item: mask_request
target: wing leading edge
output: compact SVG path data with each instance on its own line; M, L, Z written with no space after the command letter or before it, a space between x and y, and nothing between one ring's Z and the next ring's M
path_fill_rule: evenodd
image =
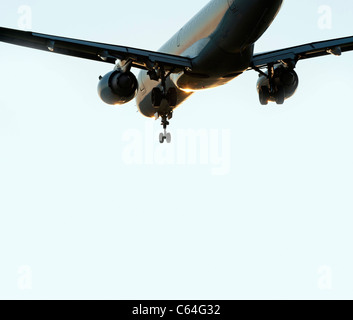
M338 56L345 52L353 50L353 37L346 37L342 38L330 40L311 43L289 48L254 55L250 69L259 69L265 67L269 65L278 63L282 62L286 63L291 62L295 64L300 60L318 57L328 55L334 55Z
M167 71L179 72L187 68L192 68L192 64L191 59L185 57L122 46L93 42L42 34L5 28L0 28L0 41L2 42L55 53L108 63L116 64L116 60L127 61L131 61L133 67L150 70L157 66L162 67Z

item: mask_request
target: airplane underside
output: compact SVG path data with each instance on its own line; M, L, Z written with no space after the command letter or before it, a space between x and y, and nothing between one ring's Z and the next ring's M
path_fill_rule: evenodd
M24 31L0 27L0 42L12 44L52 53L65 55L114 65L114 70L99 78L98 93L101 100L110 105L122 105L132 101L135 97L140 113L147 117L161 118L164 131L160 134L160 142L171 142L171 136L167 130L173 111L195 92L224 85L248 70L255 70L259 75L257 86L260 103L266 106L270 101L281 105L294 94L299 84L299 78L295 70L298 61L329 55L340 56L343 52L353 51L353 36L304 44L289 48L254 54L255 43L270 26L280 10L283 0L210 0L208 4L157 51L153 51L116 45ZM137 78L131 71L132 67L142 70Z
M221 86L226 84L242 74L250 65L253 54L254 46L249 46L239 53L226 53L211 42L199 55L193 59L193 72L186 71L170 74L166 73L162 76L161 80L157 80L154 75L146 71L141 71L139 78L140 89L136 98L137 105L141 114L150 118L161 118L164 132L160 137L161 144L165 141L170 142L170 136L166 131L167 127L175 109L189 98L195 92L209 89Z

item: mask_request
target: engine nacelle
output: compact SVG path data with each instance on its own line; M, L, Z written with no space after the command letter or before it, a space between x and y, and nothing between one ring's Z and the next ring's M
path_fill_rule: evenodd
M268 101L272 101L281 104L287 99L294 95L298 87L299 83L299 79L297 73L292 69L288 68L283 65L278 65L280 66L275 67L273 84L272 87L272 93L269 79L263 75L260 75L257 84L257 89L260 96L260 100L262 104L267 104Z
M138 82L134 74L130 72L123 72L119 70L115 70L107 74L100 79L98 86L98 93L101 99L106 103L110 105L121 105L126 103L132 100L136 96L138 88Z

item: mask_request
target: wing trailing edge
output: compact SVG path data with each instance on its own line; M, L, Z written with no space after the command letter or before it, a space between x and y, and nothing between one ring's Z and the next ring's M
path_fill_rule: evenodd
M44 51L86 59L108 63L115 64L117 60L126 61L131 61L133 67L151 70L157 66L162 67L167 71L179 72L183 70L192 68L192 63L190 58L168 54L140 49L122 46L81 40L43 34L23 31L5 28L0 27L0 41L7 43Z
M269 66L267 65L275 64L283 62L287 63L289 62L296 63L301 60L319 57L329 55L334 55L338 56L345 52L349 51L353 51L353 37L346 37L342 38L311 43L293 47L279 50L272 51L264 53L256 54L253 57L252 64L249 69L259 69Z

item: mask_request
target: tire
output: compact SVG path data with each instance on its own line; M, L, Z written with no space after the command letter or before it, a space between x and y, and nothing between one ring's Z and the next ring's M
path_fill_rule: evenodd
M177 104L177 90L175 88L171 88L168 90L167 99L170 107L175 107Z
M170 144L171 142L171 133L167 133L166 138L167 143Z
M158 88L154 88L152 91L152 105L155 107L160 107L163 97L161 90Z
M163 133L160 133L159 137L159 141L162 145L164 142L164 138L165 140Z
M275 97L276 103L279 105L283 105L285 100L285 91L283 87L281 86L277 88L277 91Z
M267 86L263 86L263 88L262 86L259 92L259 98L261 105L268 105L269 99L270 99L270 95L269 90Z

